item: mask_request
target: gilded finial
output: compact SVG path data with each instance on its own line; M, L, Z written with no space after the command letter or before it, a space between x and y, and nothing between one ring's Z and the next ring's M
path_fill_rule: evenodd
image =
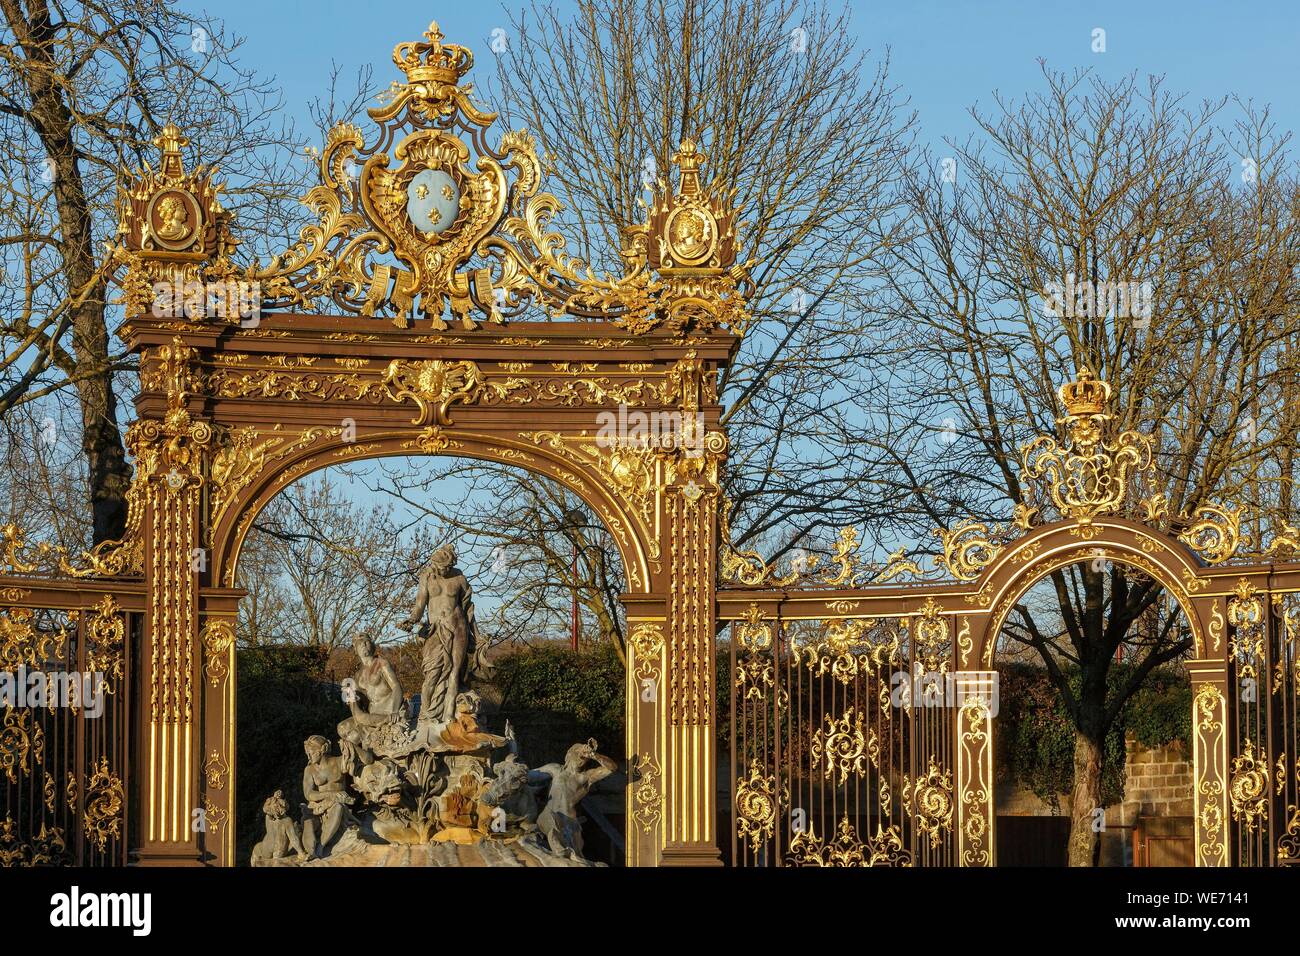
M707 156L700 150L692 139L686 138L681 141L679 148L672 157L672 161L680 169L680 182L679 191L681 195L688 196L698 195L700 191L699 180L699 168L707 162Z
M436 21L432 21L423 35L426 41L410 41L399 44L394 48L393 62L405 73L409 84L439 84L456 85L472 66L473 60L472 51L460 45L443 43L443 35Z
M174 123L168 122L157 137L152 140L153 145L159 149L161 158L161 175L172 181L176 181L184 176L182 149L189 145L189 140Z

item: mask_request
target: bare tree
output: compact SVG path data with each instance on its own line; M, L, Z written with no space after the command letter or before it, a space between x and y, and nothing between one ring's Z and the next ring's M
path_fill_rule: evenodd
M272 117L279 105L272 86L240 67L236 55L241 41L210 16L181 12L170 0L0 0L0 260L7 280L0 284L0 416L7 417L20 405L40 402L40 415L71 426L79 436L80 497L90 501L88 537L96 542L120 537L125 522L125 495L131 476L120 431L118 394L134 382L129 359L112 345L106 243L115 235L114 201L119 170L157 159L151 141L169 119L178 122L207 162L219 166L228 185L226 204L236 210L253 248L287 234L286 224L299 216L292 202L308 165L288 161L293 131ZM53 411L65 402L72 403L71 415Z
M1155 436L1158 482L1170 502L1164 521L1177 532L1182 517L1210 500L1250 501L1272 520L1292 521L1294 448L1300 194L1285 143L1264 112L1242 103L1242 121L1223 125L1224 102L1189 105L1154 80L1107 83L1085 72L1064 75L1044 69L1045 89L1016 104L999 98L991 117L974 112L979 135L947 146L948 155L920 152L906 180L910 239L890 247L881 261L888 281L871 304L881 314L873 374L890 385L891 403L875 412L883 424L876 461L891 474L900 534L929 542L931 528L969 516L992 522L1004 519L1024 496L1017 449L1034 435L1053 432L1062 415L1054 389L1086 365L1115 387L1113 428L1145 431ZM1024 607L1006 634L1038 650L1077 727L1070 862L1090 866L1096 842L1090 814L1098 806L1105 734L1146 673L1188 651L1187 632L1167 621L1139 645L1132 642L1133 626L1156 603L1160 588L1140 575L1088 566L1052 577L1065 630L1056 635L1035 631ZM1108 672L1124 644L1133 651L1132 680L1108 691ZM1097 290L1150 290L1149 308L1125 309L1123 300ZM1079 669L1077 686L1068 679L1066 663Z
M243 644L286 643L333 647L347 646L354 633L365 629L380 643L406 638L394 629L414 588L414 576L431 550L425 533L398 520L391 507L355 501L328 471L320 476L293 484L274 499L255 521L239 563L238 583L251 593L240 605L239 638Z

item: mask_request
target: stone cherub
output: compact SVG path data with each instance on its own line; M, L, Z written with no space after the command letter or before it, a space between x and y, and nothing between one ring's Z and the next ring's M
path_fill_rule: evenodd
M450 543L436 549L420 577L416 603L408 619L398 626L409 631L419 623L424 642L422 658L423 680L421 691L420 721L452 722L456 714L456 699L476 643L475 619L470 586L464 574L455 565L455 551ZM427 619L421 625L421 617L427 613Z
M598 744L593 738L584 743L575 744L568 750L563 764L553 763L528 771L528 783L534 785L550 784L547 802L537 820L538 829L545 838L552 853L576 860L584 860L581 825L577 812L578 805L598 782L607 777L617 769L615 761L597 753Z
M306 858L307 854L301 841L295 821L287 815L287 806L282 790L278 790L264 802L265 837L253 847L251 855L251 865L261 865L287 858L291 849L300 861Z
M341 749L346 753L350 747L362 764L371 764L375 747L400 737L405 716L405 707L402 689L394 667L377 651L374 641L368 634L360 633L353 637L353 647L359 659L359 668L353 679L352 693L346 696L352 715L339 723L337 730Z
M347 791L347 779L353 762L347 756L330 756L331 743L322 736L314 735L303 744L309 761L303 773L303 850L310 856L324 855L324 851L334 842L350 815L348 808L354 801Z

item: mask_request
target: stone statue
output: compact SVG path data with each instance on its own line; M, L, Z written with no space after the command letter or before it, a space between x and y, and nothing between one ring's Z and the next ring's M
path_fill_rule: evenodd
M526 765L519 761L516 754L511 753L502 761L493 766L494 781L482 797L482 802L493 808L499 808L502 813L502 821L507 829L516 828L528 831L536 829L538 814L536 797L528 785L529 771Z
M380 654L368 633L352 638L359 665L347 686L350 715L337 725L338 755L327 738L313 735L303 745L308 760L302 777L301 833L287 813L283 793L278 791L265 802L266 836L253 850L252 864L317 866L392 865L392 861L424 860L431 865L587 866L577 808L596 783L617 769L613 761L597 753L594 739L570 748L564 761L530 770L519 757L517 741L508 722L500 735L480 724L481 697L463 683L476 638L470 585L455 565L454 550L448 544L436 550L420 579L419 596L404 629L420 624L424 703L417 718L409 712L395 668ZM534 786L547 793L541 814Z
M406 714L402 689L394 667L377 650L373 640L369 635L362 633L353 637L352 643L359 660L359 668L353 679L354 686L346 698L352 714L337 726L341 749L346 755L350 746L363 764L370 764L374 758L373 751L401 735Z
M347 784L352 762L345 757L330 755L331 745L323 736L313 735L303 745L309 761L303 775L304 812L303 817L303 844L305 852L311 856L322 855L334 841L349 816L347 808L355 801L347 792Z
M577 860L585 860L582 854L583 842L580 821L577 814L577 806L599 781L607 777L617 769L617 764L611 759L597 753L597 741L592 740L569 747L563 764L548 764L530 771L528 777L529 784L550 784L547 802L537 821L539 831L545 837L551 853Z
M455 703L456 707L454 718L439 731L440 740L447 748L460 752L470 752L482 749L506 746L510 738L489 733L480 729L478 722L478 715L481 704L480 695L473 691L466 691L457 695Z
M418 632L425 638L422 659L423 676L419 720L451 722L455 717L456 698L464 678L466 667L474 652L476 641L474 611L469 583L462 572L455 566L455 553L452 545L446 544L436 550L420 577L416 603L409 618L400 625L405 631L415 627L427 610L427 619Z
M306 859L307 854L300 839L296 823L287 814L287 805L282 791L278 790L264 802L265 837L253 847L251 855L251 865L263 865L287 858L291 849L298 860Z

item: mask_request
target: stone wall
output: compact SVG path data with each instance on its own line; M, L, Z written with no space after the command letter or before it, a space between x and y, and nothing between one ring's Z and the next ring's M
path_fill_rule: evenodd
M1191 816L1193 812L1192 785L1192 768L1190 756L1184 753L1180 743L1149 750L1139 749L1130 740L1127 761L1127 776L1124 804L1110 809L1118 812L1117 824L1131 825L1139 815L1152 816Z
M1178 743L1151 749L1140 747L1130 736L1126 764L1126 782L1123 802L1106 808L1106 828L1102 835L1102 864L1112 866L1131 865L1133 828L1139 817L1192 817L1193 811L1191 758ZM1058 794L1056 809L1025 788L1008 781L1001 781L997 788L996 811L999 816L1070 816L1072 799L1068 793Z

